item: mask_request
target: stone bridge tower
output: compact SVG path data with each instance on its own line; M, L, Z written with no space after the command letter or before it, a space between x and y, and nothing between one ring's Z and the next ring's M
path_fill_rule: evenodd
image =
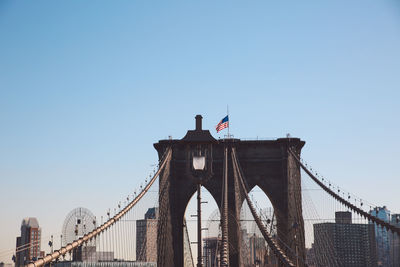
M292 251L297 251L300 258L298 266L303 266L305 259L305 249L304 224L302 215L301 186L300 168L288 152L289 147L299 155L305 142L297 138L280 138L276 140L265 140L243 141L239 139L223 139L217 140L211 136L210 131L202 129L202 116L196 115L196 130L189 130L184 138L179 140L161 140L153 145L161 158L168 146L172 148L172 158L169 164L160 175L159 198L159 204L160 220L158 226L158 266L169 267L183 267L184 252L183 247L183 228L184 214L189 201L195 192L198 181L210 192L221 210L224 147L236 147L237 156L250 190L256 186L260 187L269 198L273 206L277 220L278 235L281 240L290 247ZM229 244L229 267L241 267L240 250L240 227L238 223L240 219L240 209L244 198L240 194L234 184L232 162L229 154L228 161L228 174ZM199 154L205 156L205 170L200 176L192 167L193 157ZM288 251L287 255L296 263L295 257ZM285 247L281 243L281 248L286 251Z

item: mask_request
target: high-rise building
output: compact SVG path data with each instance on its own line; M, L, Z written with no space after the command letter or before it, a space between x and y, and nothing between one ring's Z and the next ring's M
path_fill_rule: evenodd
M391 255L390 251L391 241L391 235L387 229L379 226L375 224L371 224L374 225L376 240L377 256L378 266L383 267L391 267ZM390 222L390 211L384 206L382 207L377 207L369 212L370 214L386 222Z
M220 245L221 239L222 238L214 237L206 237L208 238L203 238L203 247L204 267L219 267L219 250L218 246Z
M136 261L153 262L157 262L157 230L158 212L158 208L154 207L149 209L146 213L143 220L138 220L136 227Z
M351 212L343 211L338 211L340 212L335 212L335 223L344 224L351 224L352 222L352 216Z
M262 237L256 236L256 234L254 234L249 237L250 252L249 250L250 256L250 262L251 266L263 266L266 262L266 256L267 256L266 252L267 252L266 248L265 239Z
M41 246L41 229L36 218L31 217L23 219L21 226L21 236L17 237L16 244L16 252L17 250L15 261L15 266L18 267L23 266L33 260L37 259L42 255L40 250Z
M314 241L315 265L319 267L326 267L330 266L341 267L376 267L376 252L375 241L374 226L370 224L352 224L350 212L335 212L335 223L324 223L314 224Z
M390 252L392 260L392 266L400 266L400 239L399 235L395 234L392 234L393 240L392 238L391 246L391 250ZM400 228L400 214L392 214L391 219L391 224L392 224Z

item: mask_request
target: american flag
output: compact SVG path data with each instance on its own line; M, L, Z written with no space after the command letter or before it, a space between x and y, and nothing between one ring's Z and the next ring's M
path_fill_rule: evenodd
M228 127L229 127L229 120L228 115L225 117L217 124L216 129L217 133L222 130Z

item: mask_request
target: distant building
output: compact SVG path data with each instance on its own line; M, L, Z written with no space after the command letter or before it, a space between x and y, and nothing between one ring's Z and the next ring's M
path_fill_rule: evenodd
M100 262L78 262L64 261L60 261L62 262L52 263L51 267L157 267L156 263L141 262L121 261Z
M206 237L208 238L203 238L203 255L204 259L203 264L204 267L219 267L219 249L218 247L220 243L221 239L222 238L214 237Z
M391 249L390 253L392 257L392 266L400 266L400 237L396 234L394 234L392 235L393 239L391 243ZM392 224L400 228L400 214L392 214L391 219L391 224Z
M31 261L37 260L41 255L41 229L36 218L32 217L23 219L21 226L21 236L17 237L16 244L16 249L15 266L18 267L23 266Z
M96 262L98 261L96 249L96 246L91 246L83 245L73 250L73 261L92 262Z
M273 267L278 266L277 258L269 247L267 247L265 239L261 235L261 233L248 233L247 230L242 228L241 231L241 235L242 237L240 241L241 243L241 267L255 267L259 266L266 267ZM271 237L275 239L275 235L273 233Z
M114 259L114 252L108 251L97 251L96 254L96 261L99 262L113 261Z
M378 266L383 267L391 267L391 255L390 251L391 241L391 235L387 229L382 227L378 227L375 223L374 225L376 240ZM370 214L386 222L390 222L390 211L384 206L382 207L378 207L370 211Z
M265 240L263 237L259 237L254 234L249 237L250 253L250 262L251 266L264 266L266 262L266 258L267 254L265 253L267 252L266 247Z
M104 262L110 262L115 261L114 256L114 252L108 251L98 251L96 250L96 246L90 245L83 245L74 249L72 255L73 255L72 262L85 262L89 263Z
M335 213L335 223L342 224L351 224L352 222L352 216L351 212L343 211L339 211Z
M143 220L138 220L136 227L137 227L136 232L136 260L144 262L157 262L157 230L158 212L158 208L155 207L148 209Z
M351 212L335 212L335 223L324 223L314 224L314 244L315 266L322 267L376 267L376 252L375 241L374 226L370 224L351 224Z
M312 244L311 248L307 248L306 251L306 263L308 267L314 267L318 266L316 264L314 244Z

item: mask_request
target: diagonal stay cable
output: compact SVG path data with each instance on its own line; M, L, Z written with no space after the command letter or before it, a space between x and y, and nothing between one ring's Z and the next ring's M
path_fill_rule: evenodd
M228 227L228 149L226 146L224 149L223 176L223 186L222 193L223 191L222 200L222 209L221 218L222 238L221 261L221 266L224 267L229 266L229 250Z
M265 227L257 213L248 195L248 189L245 184L242 173L237 160L235 148L232 148L232 158L234 174L235 179L239 179L242 188L244 192L244 195L249 206L252 214L255 220L257 225L261 232L264 238L274 253L285 266L295 267L295 265L287 256L279 246L272 238Z
M291 247L282 240L279 236L282 236L287 237L287 234L280 230L276 229L277 233L276 237L280 242L286 249L286 251L290 252L291 255L296 258L300 260L304 265L304 266L308 267L307 263L300 257L296 253ZM261 207L257 206L257 201L254 205L256 209L258 209L259 212L258 213L260 217L261 221L267 221L269 218L265 215L267 214L263 214L262 211ZM273 224L271 222L271 229L272 229ZM269 232L271 236L271 230Z
M382 227L384 227L387 229L400 236L400 228L399 228L384 221L374 216L373 216L361 209L352 204L337 194L332 190L325 185L306 167L302 163L299 158L293 151L289 149L289 153L295 158L297 162L305 172L309 175L312 180L316 183L326 192L338 201L360 215Z
M135 198L123 209L113 217L106 222L102 225L98 227L91 232L59 249L41 259L27 265L27 267L39 267L51 262L55 260L76 248L80 246L85 242L89 241L100 234L111 226L115 223L130 210L134 207L141 198L147 193L154 182L158 176L164 168L166 164L171 158L172 153L172 149L168 148L166 151L166 154L160 165L158 170L153 177L149 182Z

